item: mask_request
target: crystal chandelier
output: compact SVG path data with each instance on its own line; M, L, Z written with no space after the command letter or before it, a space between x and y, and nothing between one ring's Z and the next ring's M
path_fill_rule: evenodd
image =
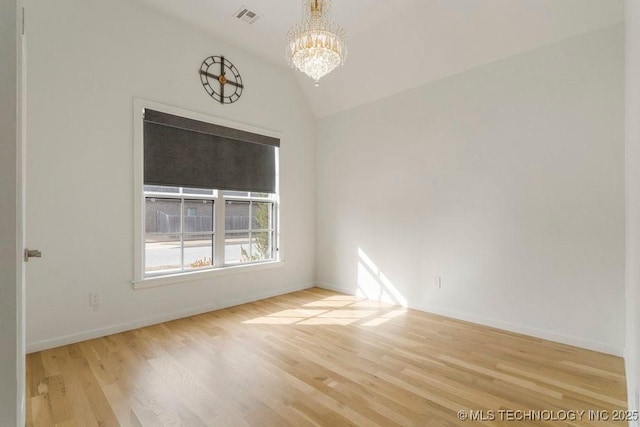
M346 34L343 28L330 21L331 5L331 0L302 0L303 8L302 21L290 29L287 35L287 41L286 52L288 63L315 80L317 86L320 79L338 66L344 64L347 55L346 40Z

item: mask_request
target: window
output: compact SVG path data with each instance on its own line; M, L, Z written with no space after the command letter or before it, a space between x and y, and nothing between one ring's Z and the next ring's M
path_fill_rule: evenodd
M137 191L140 195L136 226L139 231L136 243L136 281L178 274L220 269L279 260L278 229L277 157L279 142L277 138L149 109L141 109L143 114L137 113L138 124L136 149L137 161Z
M215 258L214 249L215 236L214 217L214 199L210 197L194 199L194 195L182 195L179 188L172 193L165 193L158 197L158 193L154 193L154 186L145 186L145 275L185 271L212 266Z
M232 195L233 192L224 191L225 203L225 263L232 264L263 261L273 259L275 235L274 220L274 203L269 200L269 195L262 193L247 193L246 198Z
M251 263L274 260L277 249L275 245L276 236L275 221L275 194L232 191L226 191L145 185L145 233L144 268L145 276L185 272L217 267ZM217 216L224 217L224 232L217 238L215 226ZM224 256L216 257L216 246L223 248Z

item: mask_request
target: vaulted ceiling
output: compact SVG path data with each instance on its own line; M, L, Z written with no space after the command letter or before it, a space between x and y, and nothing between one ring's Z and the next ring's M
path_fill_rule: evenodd
M318 88L312 80L299 72L292 70L316 117L322 117L379 99L516 54L623 22L623 3L616 0L333 0L333 19L347 30L349 55L346 64L322 79ZM151 6L277 64L287 67L284 52L284 39L289 28L301 19L301 0L139 0ZM247 7L261 15L255 23L248 24L236 18L234 13L242 7Z

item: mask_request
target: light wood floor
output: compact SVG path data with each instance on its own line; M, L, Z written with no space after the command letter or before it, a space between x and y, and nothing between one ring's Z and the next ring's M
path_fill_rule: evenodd
M270 426L412 425L421 426L462 425L565 425L539 422L515 423L501 418L499 410L613 410L626 408L623 362L620 358L492 329L421 312L401 309L316 288L249 304L27 355L27 413L29 426ZM457 417L458 410L493 410L495 421L461 422ZM573 425L599 425L585 416ZM523 416L526 412L511 412L513 417Z

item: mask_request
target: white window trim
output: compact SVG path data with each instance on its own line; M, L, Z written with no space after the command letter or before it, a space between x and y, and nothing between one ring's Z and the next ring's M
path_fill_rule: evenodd
M284 253L281 238L281 228L280 219L282 215L279 187L279 159L276 160L276 192L277 196L275 201L278 211L275 215L277 249L274 260L245 264L226 266L198 271L146 277L144 273L144 205L145 201L144 186L144 138L143 115L146 108L166 113L223 126L282 139L282 133L213 116L202 114L140 98L134 98L133 106L134 158L134 267L133 289L139 289L176 284L197 280L202 280L225 275L243 273L280 267L284 265ZM216 226L216 233L223 231ZM217 247L215 253L219 253Z
M163 286L172 285L199 280L204 280L233 274L246 273L282 267L286 264L284 260L272 260L270 261L258 262L246 264L242 264L215 268L200 271L184 272L167 275L146 277L142 279L133 281L133 285L134 289L144 289Z

